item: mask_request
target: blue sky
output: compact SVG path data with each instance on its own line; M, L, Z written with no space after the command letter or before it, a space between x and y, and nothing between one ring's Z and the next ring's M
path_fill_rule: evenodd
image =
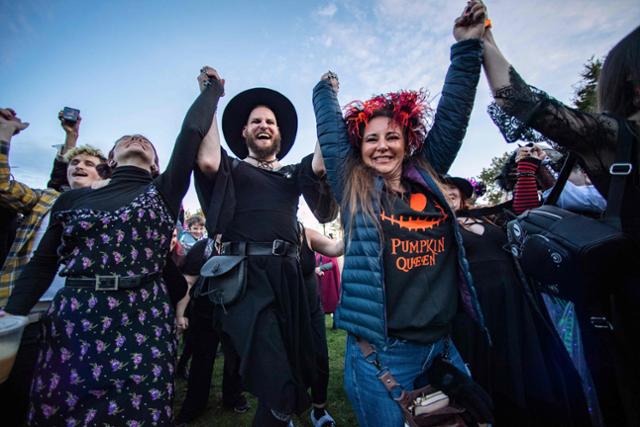
M296 145L284 161L291 164L313 150L315 130L310 92L321 74L330 68L341 77L341 104L389 90L428 88L436 103L448 64L452 22L464 6L464 1L439 0L305 1L62 1L0 0L0 105L14 108L32 126L13 140L10 159L16 178L37 188L45 184L54 152L50 145L64 141L56 114L64 106L80 108L83 119L79 143L89 143L107 151L120 135L135 132L144 134L157 145L162 164L166 163L186 110L197 94L196 75L204 63L217 68L226 81L227 96L221 100L220 112L233 95L252 86L267 86L285 93L297 107L300 123ZM600 57L640 22L640 4L635 0L528 0L518 1L487 1L495 35L506 56L528 82L564 101L569 103L583 63L593 55ZM489 164L491 158L509 149L485 113L490 96L486 82L482 76L466 140L451 173L470 177ZM192 210L198 202L192 190L184 202Z

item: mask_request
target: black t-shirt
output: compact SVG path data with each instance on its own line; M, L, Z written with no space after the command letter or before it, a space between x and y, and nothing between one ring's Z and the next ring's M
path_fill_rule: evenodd
M297 233L297 210L301 194L316 217L324 223L334 219L337 214L337 204L329 190L327 181L317 177L312 170L313 153L307 156L298 164L285 166L276 171L260 169L245 162L229 157L224 149L221 152L220 168L213 177L206 176L198 168L194 172L196 189L200 203L207 217L206 225L209 235L222 234L223 241L244 241L267 242L279 239L298 244L299 240Z
M445 335L449 329L449 324L457 309L457 256L455 248L452 223L454 219L449 216L433 194L417 186L410 186L410 191L402 197L387 193L383 196L381 218L381 223L384 236L384 263L386 303L388 332L390 336L422 343L430 343Z
M302 172L300 164L286 166L276 171L270 171L255 167L242 161L231 171L236 191L236 205L233 218L227 230L222 237L223 241L250 241L267 242L280 239L297 244L299 243L297 220L297 212L300 194L299 179Z

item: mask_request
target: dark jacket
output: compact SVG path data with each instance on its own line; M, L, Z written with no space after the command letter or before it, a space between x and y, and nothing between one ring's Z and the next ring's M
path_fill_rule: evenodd
M317 124L317 131L332 191L341 207L345 234L350 237L346 243L345 259L343 272L341 301L336 313L337 326L372 343L384 343L387 339L383 257L383 246L375 223L366 215L357 215L351 224L347 202L343 200L344 180L343 173L345 160L352 155L352 147L349 142L346 127L339 104L328 82L322 81L314 87L313 100ZM475 39L453 44L451 52L451 64L448 70L432 128L427 136L421 152L416 154L424 157L438 174L445 174L454 160L463 140L472 109L482 61L482 41ZM469 315L484 327L484 323L462 244L462 239L457 221L453 221L459 264L459 287L462 303ZM404 167L404 177L432 192L451 218L455 218L444 196L427 171L421 169L410 160ZM383 180L379 176L376 181L376 191L383 191ZM380 212L380 206L374 206L377 216Z

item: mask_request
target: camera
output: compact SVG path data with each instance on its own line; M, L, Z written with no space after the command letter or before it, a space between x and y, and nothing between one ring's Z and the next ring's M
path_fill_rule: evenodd
M80 110L68 107L64 107L62 115L62 119L66 122L71 123L69 124L74 124L78 121Z

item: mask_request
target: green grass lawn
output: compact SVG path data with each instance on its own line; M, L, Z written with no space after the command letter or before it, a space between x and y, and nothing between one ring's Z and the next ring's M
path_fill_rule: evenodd
M357 426L357 422L343 388L343 370L346 335L344 331L331 329L331 317L326 316L326 326L330 363L330 376L328 390L328 404L327 408L340 427ZM236 414L230 411L223 410L221 400L221 388L223 360L220 356L216 360L209 403L204 414L188 425L198 427L237 427L250 426L257 403L254 397L247 394L252 408L246 414ZM186 380L176 379L176 396L175 405L177 414L186 392ZM312 426L308 412L299 417L294 417L295 426Z

